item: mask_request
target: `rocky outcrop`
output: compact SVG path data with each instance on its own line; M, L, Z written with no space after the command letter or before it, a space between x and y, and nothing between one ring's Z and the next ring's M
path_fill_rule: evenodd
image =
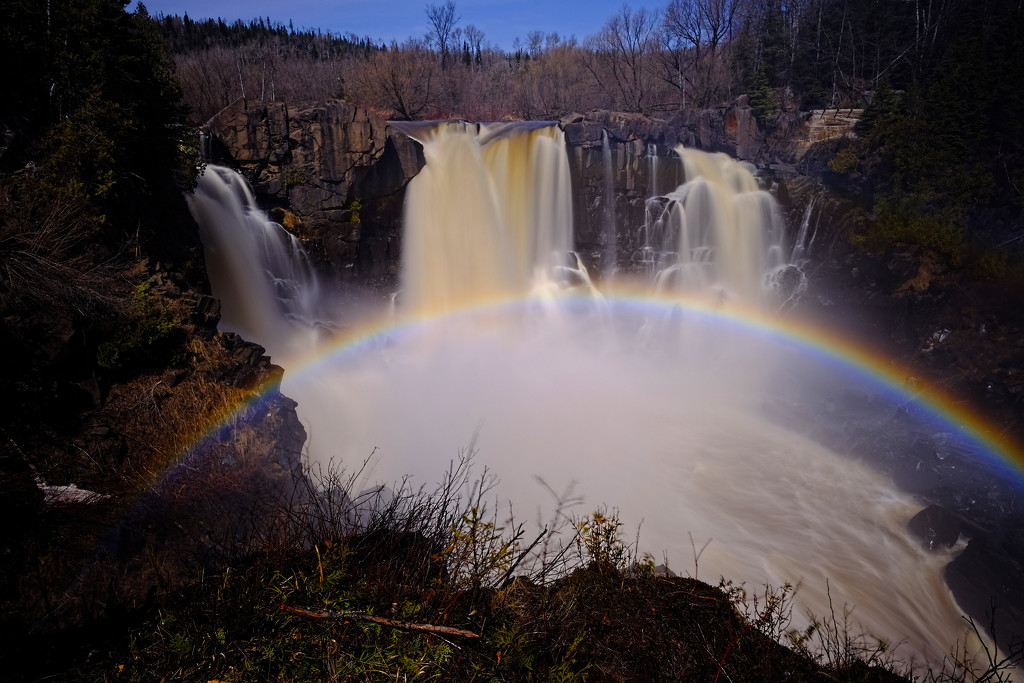
M421 147L404 135L395 133L385 121L348 102L291 103L238 100L214 116L205 126L211 138L210 153L213 161L224 161L239 168L249 180L261 204L268 209L287 209L298 219L293 229L339 276L370 279L393 274L397 261L397 248L402 206L402 189L424 164Z
M986 629L1001 648L1020 647L1024 637L1024 591L1020 590L1024 569L1024 533L1018 520L1016 525L1009 525L993 533L981 535L972 539L964 550L946 567L945 578L962 608L973 617L979 628Z
M201 251L195 250L176 263L141 258L116 261L107 306L89 318L56 306L23 311L6 309L0 342L11 367L3 379L13 397L0 430L0 510L19 522L0 532L0 626L8 633L37 628L64 628L141 604L157 585L183 579L197 560L205 561L242 541L253 523L253 509L274 494L290 497L301 482L301 451L306 435L295 413L296 404L275 389L282 372L259 346L217 331L220 303L209 295ZM183 222L179 238L183 241L198 233L195 225ZM29 571L36 566L47 567L45 574Z
M935 550L941 547L953 547L959 539L961 531L961 522L957 515L937 505L930 505L911 518L907 525L908 530L915 537L929 550Z
M665 157L678 145L714 152L724 152L736 158L764 167L792 165L798 162L813 143L839 136L850 131L860 111L838 116L834 110L827 112L783 112L760 122L750 107L747 96L742 95L733 103L713 109L684 110L671 115L654 118L636 114L601 111L572 115L561 120L569 147L601 148L605 132L614 150L626 154L641 155L653 150Z

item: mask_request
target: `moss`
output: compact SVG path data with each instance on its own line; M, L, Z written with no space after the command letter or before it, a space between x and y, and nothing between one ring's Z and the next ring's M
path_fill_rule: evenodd
M829 169L838 174L843 175L847 175L857 168L859 161L857 155L852 146L845 146L837 152L835 156L827 163Z
M287 187L305 185L308 181L305 175L299 171L289 170L285 175L285 183Z
M98 366L119 376L129 375L145 368L174 363L173 353L182 334L181 330L170 311L153 305L140 305L128 315L119 318L111 328L108 338L97 346L96 361ZM143 301L148 293L148 287L141 285L136 290L136 301Z
M141 301L149 296L152 286L152 282L147 281L136 286L134 292L134 301Z
M361 200L357 197L351 199L349 203L350 218L350 222L357 224L361 224L361 211L363 207Z

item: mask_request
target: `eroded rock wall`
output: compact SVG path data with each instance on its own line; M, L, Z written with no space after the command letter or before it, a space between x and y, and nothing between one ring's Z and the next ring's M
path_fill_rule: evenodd
M336 101L319 104L245 101L240 99L208 121L213 160L236 165L250 180L262 207L279 211L271 216L305 240L308 249L336 276L365 283L379 281L393 282L398 271L404 188L424 164L421 146L377 117L351 103ZM659 117L604 111L572 115L562 119L573 177L576 247L591 265L597 265L610 252L606 208L612 202L616 232L614 249L620 263L628 262L637 251L638 229L644 223L644 199L675 188L683 178L673 150L679 145L726 154L787 175L814 170L803 168L806 159L820 167L824 161L806 153L817 141L850 133L855 118L850 111L841 116L828 112L783 112L765 122L759 121L743 95L730 105L708 110L687 110ZM606 138L610 153L612 192L608 195L603 146ZM803 197L793 204L801 211Z
M424 164L421 147L404 135L393 132L387 122L348 102L306 103L261 102L239 99L212 118L205 126L211 138L211 160L237 166L251 182L258 200L265 209L285 209L292 215L291 228L323 262L340 277L370 279L394 276L397 266L403 189Z

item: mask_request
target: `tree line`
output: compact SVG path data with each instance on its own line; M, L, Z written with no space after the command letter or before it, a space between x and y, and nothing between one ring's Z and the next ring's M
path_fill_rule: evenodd
M160 24L175 57L182 86L200 121L239 96L260 99L347 98L399 119L444 116L554 118L573 112L599 108L644 112L715 106L744 93L759 93L764 116L783 108L863 107L881 84L898 91L921 85L944 60L945 46L963 31L964 19L978 15L977 4L959 0L674 0L659 10L633 9L625 5L609 18L600 32L582 39L535 31L516 41L512 50L501 50L487 43L485 33L471 22L463 25L454 0L425 6L430 30L426 35L384 45L351 34L340 36L257 19L250 22L159 17ZM1020 8L991 2L982 11L997 15L1020 12Z
M551 119L599 108L648 114L720 106L745 93L763 126L779 111L866 107L858 142L842 141L831 166L838 174L867 177L867 192L891 238L925 242L955 257L981 206L1024 207L1024 95L1012 75L1024 64L1024 9L1019 1L1000 0L672 0L656 11L622 5L596 34L581 39L533 30L506 51L489 44L481 28L462 21L455 0L426 5L428 34L380 45L369 39L287 27L259 19L250 22L159 17L160 26L173 51L179 79L196 121L204 121L239 96L264 100L346 99L376 111L386 118Z

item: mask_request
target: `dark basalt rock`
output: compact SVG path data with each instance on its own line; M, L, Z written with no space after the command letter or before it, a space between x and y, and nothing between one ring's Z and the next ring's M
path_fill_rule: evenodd
M895 484L904 491L921 494L934 492L942 482L942 478L935 468L924 462L912 459L898 461L892 473L892 477Z
M313 254L330 253L321 265L338 277L375 278L392 274L397 268L397 250L387 246L398 239L402 213L402 190L424 165L422 147L412 139L393 130L388 123L356 105L341 101L321 103L289 103L238 100L211 118L206 127L213 139L214 162L237 166L250 181L258 202L266 209L288 209L303 226L296 234Z
M961 526L959 518L953 513L939 506L931 505L922 510L909 521L907 526L908 530L930 550L935 550L942 546L951 547L955 545L960 535Z
M283 369L270 363L269 357L265 355L265 349L260 345L243 340L239 335L232 333L225 333L220 336L220 343L231 355L230 362L226 364L215 373L215 378L228 385L246 389L278 383L283 374Z
M1002 648L1024 640L1024 528L1018 523L991 534L981 535L971 540L965 550L946 567L945 579L962 609L974 617L980 628L984 628Z

